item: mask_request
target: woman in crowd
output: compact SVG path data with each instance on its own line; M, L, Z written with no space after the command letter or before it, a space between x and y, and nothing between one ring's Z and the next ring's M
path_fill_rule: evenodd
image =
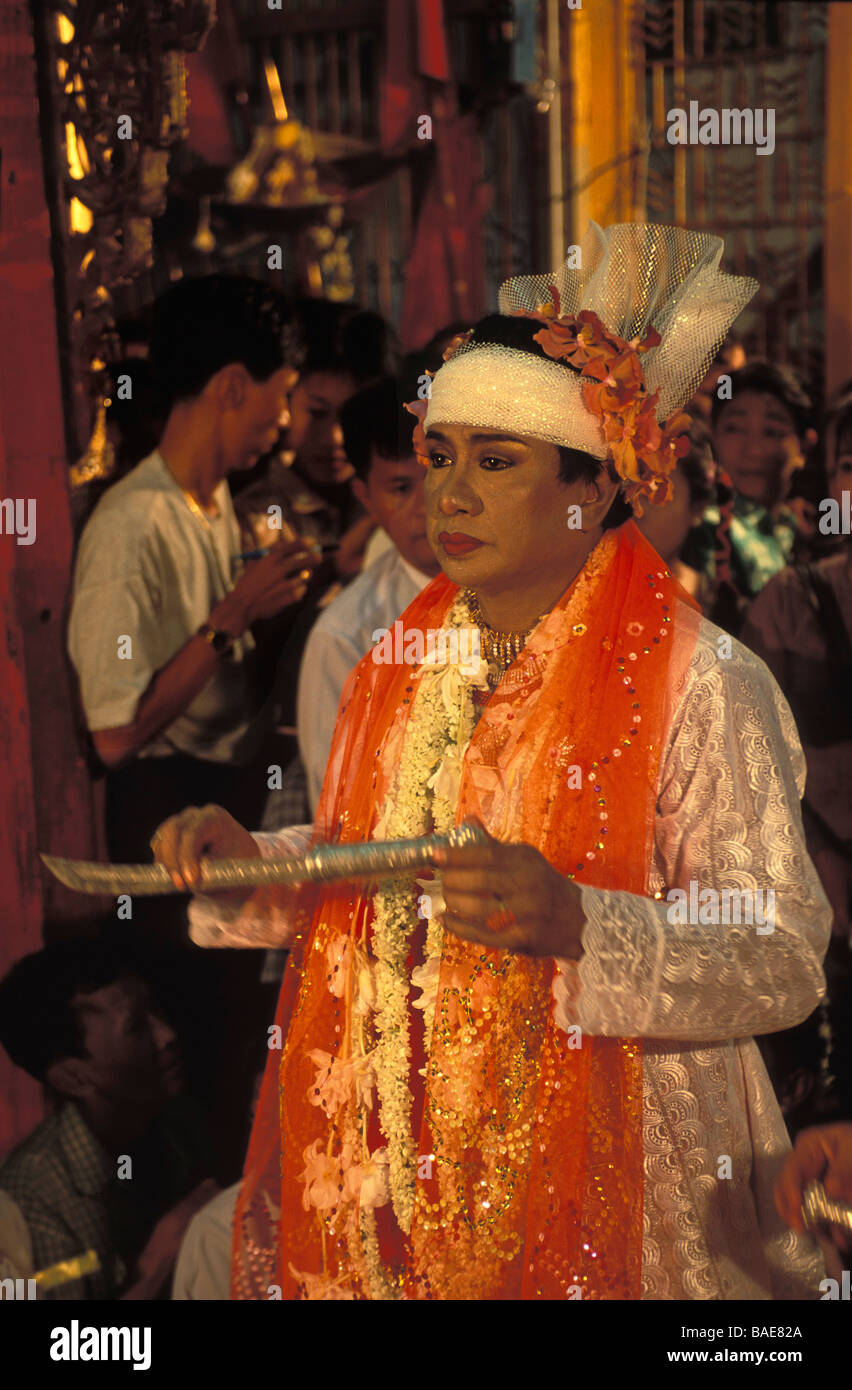
M808 845L834 911L834 934L846 943L852 930L852 695L852 537L847 533L831 555L812 564L785 567L767 584L748 609L742 640L765 660L789 700L806 755L807 779L803 811ZM848 390L835 401L824 424L829 495L842 515L844 490L849 495L852 476L852 390Z
M681 558L705 575L715 596L709 616L728 631L739 636L747 603L794 556L801 528L797 513L787 504L792 482L816 436L809 426L810 401L791 370L754 359L741 368L719 377L711 409L713 451L718 464L717 503L706 511L703 524L691 535ZM723 570L718 570L718 529L726 510L730 510L729 551Z

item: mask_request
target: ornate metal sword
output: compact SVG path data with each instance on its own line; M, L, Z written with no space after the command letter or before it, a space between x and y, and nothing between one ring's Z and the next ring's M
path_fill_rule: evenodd
M208 893L275 884L297 884L308 881L326 882L342 879L380 879L404 875L433 865L435 850L484 842L484 835L475 825L456 826L445 836L427 836L410 840L318 845L303 855L269 859L200 860L200 880L194 891ZM40 854L42 861L52 874L69 889L90 894L164 895L186 891L176 888L167 869L161 864L103 864Z

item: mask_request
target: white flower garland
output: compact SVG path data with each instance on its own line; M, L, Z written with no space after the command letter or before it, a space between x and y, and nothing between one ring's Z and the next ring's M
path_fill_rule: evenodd
M356 945L349 966L354 972L353 1006L350 1012L351 1072L354 1078L371 1061L376 1080L381 1128L387 1140L388 1182L393 1209L402 1232L411 1232L417 1159L411 1127L410 1040L408 1008L409 978L406 966L411 935L416 922L410 885L389 879L380 884L374 898L373 937L374 964L370 964ZM488 665L482 658L462 665L439 660L433 650L420 665L397 772L373 831L373 839L413 838L430 832L447 833L455 823L463 762L475 724L474 690L488 688ZM431 898L423 966L411 973L415 984L424 991L415 1006L424 1010L426 1054L431 1048L443 936L440 879L423 883ZM357 1205L349 1243L354 1267L366 1280L372 1299L392 1299L400 1296L381 1260L374 1210ZM366 1137L366 1110L353 1088L349 1104L365 1160L370 1160ZM446 627L471 626L471 613L460 595L445 619ZM333 942L329 947L329 965L343 965L349 942ZM339 996L343 993L340 980L329 987ZM367 1015L374 1013L375 1031L370 1027Z
M381 833L391 838L407 838L435 831L445 834L455 822L463 759L475 725L474 689L488 689L487 664L481 660L470 670L439 660L433 651L421 665L397 774L380 817ZM375 1064L382 1128L388 1140L390 1193L399 1225L406 1234L410 1231L415 1187L416 1164L415 1143L411 1130L411 1096L409 1088L410 1047L408 1005L409 977L405 967L414 923L410 887L391 881L380 885L374 900L373 947L377 962L376 1018L377 1044ZM443 928L434 901L427 928L425 970L433 975L441 955ZM471 624L467 603L459 597L446 617L447 626L458 627ZM425 1001L426 1046L430 1049L434 1012Z

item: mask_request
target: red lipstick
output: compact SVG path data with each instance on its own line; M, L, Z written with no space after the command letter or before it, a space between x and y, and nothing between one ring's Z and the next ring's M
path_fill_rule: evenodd
M438 537L439 543L449 555L460 555L469 553L481 546L483 542L464 533L452 533L441 532Z

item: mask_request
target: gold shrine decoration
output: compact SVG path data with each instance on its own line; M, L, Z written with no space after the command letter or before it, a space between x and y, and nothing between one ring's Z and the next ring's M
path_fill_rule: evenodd
M274 118L273 123L259 125L254 132L250 150L229 173L226 181L228 197L233 204L256 200L267 206L296 206L327 201L318 188L313 135L310 130L299 122L290 118L276 64L268 57L264 63L264 71Z
M215 19L215 0L100 0L96 6L85 0L48 0L42 12L41 31L49 69L56 145L63 168L60 191L66 305L71 331L71 389L78 435L89 436L93 405L108 395L105 364L119 355L112 308L112 291L152 266L152 220L165 209L169 149L186 134L187 109L185 53L198 49ZM80 481L103 471L103 454L94 459L91 445L86 454L87 466L77 470Z
M320 185L316 163L322 149L328 158L330 144L338 156L346 149L346 139L314 131L290 117L277 66L268 56L263 63L273 120L255 127L249 151L230 171L226 180L226 197L231 204L268 208L305 210L317 214L302 236L310 294L343 303L354 297L353 271L347 236L342 229L345 213L339 193L330 196Z

